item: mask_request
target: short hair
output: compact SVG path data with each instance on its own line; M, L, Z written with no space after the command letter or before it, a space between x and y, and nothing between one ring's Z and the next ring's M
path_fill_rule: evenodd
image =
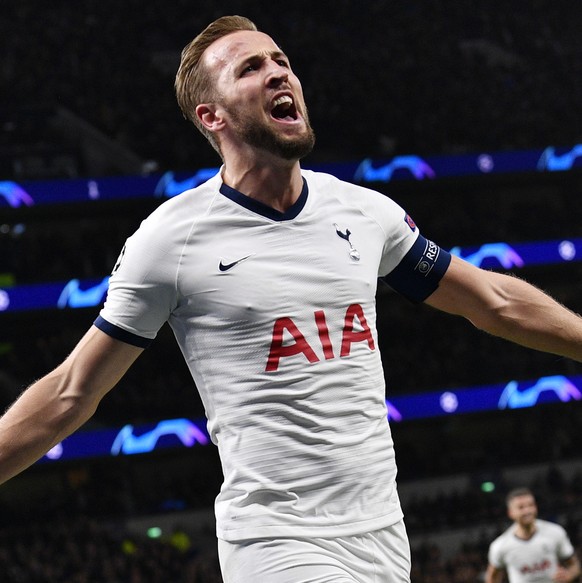
M175 90L178 103L185 118L192 121L195 125L208 140L215 150L220 154L220 149L214 135L203 126L196 114L197 104L215 101L217 97L214 85L208 71L202 64L202 56L206 49L218 39L238 31L258 31L257 26L248 18L234 15L221 17L210 24L187 45L182 50L180 63L175 80Z
M506 504L509 505L511 501L515 498L523 496L531 496L535 498L534 494L529 488L525 487L521 487L510 490L506 497Z

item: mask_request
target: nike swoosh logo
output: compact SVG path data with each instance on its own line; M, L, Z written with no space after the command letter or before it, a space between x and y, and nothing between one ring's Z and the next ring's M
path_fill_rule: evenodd
M226 264L221 260L219 264L219 270L223 272L225 272L229 270L238 264L254 255L255 254L250 254L231 263Z

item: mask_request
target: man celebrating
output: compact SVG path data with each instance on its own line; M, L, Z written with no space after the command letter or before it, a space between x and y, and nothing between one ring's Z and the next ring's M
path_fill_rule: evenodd
M537 289L513 277L483 271L451 255L421 235L413 220L388 197L323 174L302 170L298 161L312 149L314 141L300 83L280 47L246 18L231 15L214 21L184 49L176 80L177 99L184 113L203 133L224 160L220 172L208 182L163 203L128 240L112 276L106 304L94 324L63 364L27 389L0 421L0 482L8 479L35 461L90 417L103 396L113 387L167 321L172 328L205 405L209 432L221 455L224 481L215 505L220 561L225 583L409 583L410 553L396 486L396 465L385 400L385 381L377 342L375 297L378 277L409 300L468 318L481 329L532 348L582 360L582 320Z
M512 526L492 542L489 551L489 563L486 575L486 583L500 583L503 579L504 572L507 572L510 583L533 583L570 582L576 579L580 573L580 564L565 530L559 525L537 518L537 504L531 491L526 488L520 488L511 491L506 498L508 515L513 521Z

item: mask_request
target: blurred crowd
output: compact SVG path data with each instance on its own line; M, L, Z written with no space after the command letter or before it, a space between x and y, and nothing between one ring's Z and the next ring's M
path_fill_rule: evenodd
M343 159L399 153L439 153L575 144L580 137L582 86L582 49L579 40L580 5L537 0L518 5L499 2L476 5L467 0L401 3L376 0L363 5L346 0L335 1L332 7L322 2L299 0L282 8L266 0L251 3L235 0L216 4L181 1L161 2L81 0L72 8L66 0L51 1L50 6L40 0L4 3L0 11L0 35L3 57L0 66L0 100L5 116L0 132L0 148L8 149L19 138L30 146L48 147L54 138L40 122L45 107L65 107L141 157L162 168L191 168L217 162L214 154L179 113L173 94L173 80L181 49L210 21L223 14L241 13L255 20L259 27L272 35L289 55L302 81L319 143L314 155L319 159ZM30 112L23 116L8 113L16 109Z
M197 526L184 521L170 531L155 539L124 528L124 516L112 508L107 512L99 503L98 497L118 491L101 487L101 494L95 490L93 500L84 510L75 504L76 496L70 496L68 505L49 513L23 520L25 511L12 510L12 516L0 525L0 572L5 583L52 583L59 581L70 583L146 583L221 583L213 533L208 531L206 540L188 534ZM463 491L441 491L437 497L429 492L404 505L407 527L412 542L413 558L412 583L480 583L487 563L487 550L491 540L510 525L506 515L504 497L509 488L516 485L499 480L496 490L487 493L474 487ZM551 465L546 473L542 471L529 485L536 493L540 509L540 517L562 524L566 529L578 553L582 553L582 472L568 477ZM482 534L449 549L437 536L453 529L480 529Z
M217 559L214 553L201 553L177 542L137 539L117 530L113 526L79 517L74 519L65 519L51 524L43 523L29 524L22 528L8 527L0 528L0 571L4 583L169 583L221 583Z

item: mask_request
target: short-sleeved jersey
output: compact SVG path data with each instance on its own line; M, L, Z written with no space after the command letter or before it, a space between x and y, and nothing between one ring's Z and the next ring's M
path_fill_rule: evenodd
M530 539L526 540L517 537L513 525L491 543L489 550L488 562L496 568L507 572L510 583L551 583L555 572L561 561L568 559L574 555L574 549L564 528L557 524L540 519L536 520L536 531Z
M205 406L210 437L218 447L225 479L215 504L218 537L230 541L267 536L343 536L381 528L397 522L402 516L395 483L396 467L385 401L385 384L377 340L375 298L378 277L392 273L415 245L422 247L408 272L416 270L421 281L435 266L435 250L400 207L382 194L343 182L326 174L303 171L304 188L296 204L282 214L224 185L219 176L164 203L146 219L136 233L129 238L111 280L107 300L95 325L113 336L145 347L164 323L169 321Z

